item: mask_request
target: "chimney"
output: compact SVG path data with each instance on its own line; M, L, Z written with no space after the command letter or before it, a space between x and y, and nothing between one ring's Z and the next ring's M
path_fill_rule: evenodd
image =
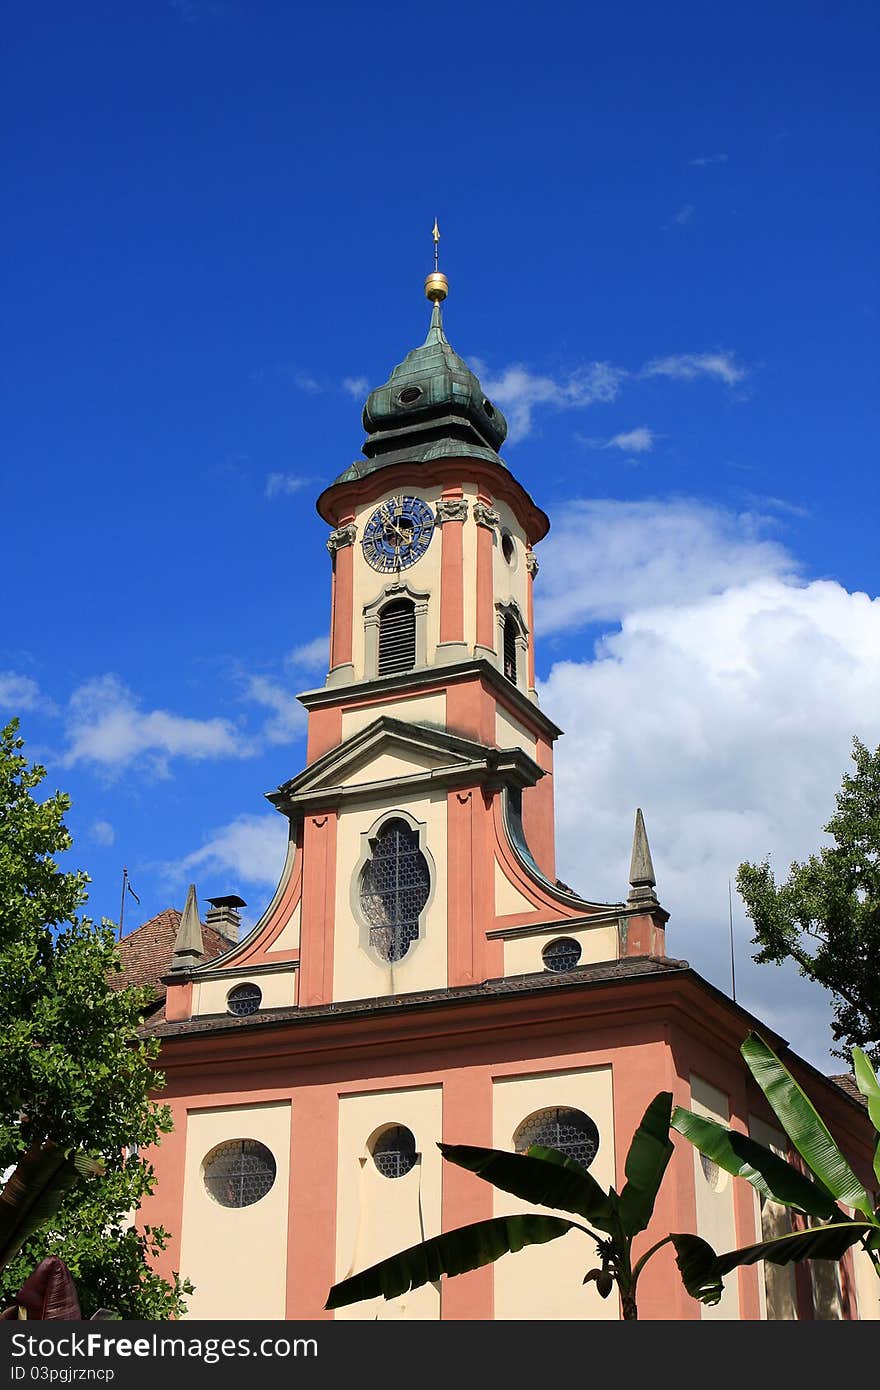
M237 942L239 938L239 930L241 923L239 909L247 905L245 901L236 895L227 895L208 899L210 910L206 913L205 925L211 927L231 942Z

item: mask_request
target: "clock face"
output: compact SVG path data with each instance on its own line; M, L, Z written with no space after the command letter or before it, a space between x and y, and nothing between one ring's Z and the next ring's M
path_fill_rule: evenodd
M370 518L365 528L362 544L365 558L370 566L380 572L395 572L410 567L426 552L434 531L434 516L429 506L419 498L400 495L389 498L380 505Z

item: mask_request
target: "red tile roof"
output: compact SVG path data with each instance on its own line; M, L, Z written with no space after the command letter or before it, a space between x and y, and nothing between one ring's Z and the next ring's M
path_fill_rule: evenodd
M828 1079L834 1083L839 1087L852 1099L856 1101L867 1109L867 1100L859 1090L854 1078L851 1074L832 1075Z
M155 992L154 1001L147 1006L146 1014L156 1020L166 992L160 978L171 969L175 942L182 914L178 909L168 908L123 937L118 949L122 963L122 971L111 976L108 982L112 988L121 988L131 985L152 985ZM213 928L202 924L202 933L205 950L202 960L208 960L229 949L232 943Z

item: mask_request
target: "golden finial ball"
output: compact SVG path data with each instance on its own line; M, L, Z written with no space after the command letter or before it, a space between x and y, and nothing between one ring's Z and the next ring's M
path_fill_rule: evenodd
M438 270L428 275L425 282L425 293L427 298L435 303L440 303L448 297L449 288L447 276Z

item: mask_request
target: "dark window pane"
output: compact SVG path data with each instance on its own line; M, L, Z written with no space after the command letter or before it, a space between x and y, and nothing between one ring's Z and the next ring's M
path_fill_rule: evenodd
M514 1135L514 1147L517 1152L524 1153L533 1145L554 1149L575 1160L586 1170L595 1158L599 1144L599 1132L593 1121L585 1113L572 1109L553 1108L537 1112L522 1123Z
M417 1160L416 1144L415 1137L409 1129L403 1126L394 1126L387 1129L377 1138L372 1147L372 1156L376 1167L381 1174L388 1178L400 1178L413 1169Z
M363 871L360 894L361 907L370 929L370 943L382 958L390 962L402 959L419 934L419 919L430 892L430 876L427 862L419 847L417 834L402 820L392 819L382 827L377 837L373 852Z
M270 1150L256 1140L238 1139L221 1144L211 1151L204 1161L203 1170L205 1186L214 1200L224 1207L239 1208L254 1204L267 1194L273 1185L276 1177L276 1163Z
M547 944L541 954L546 968L551 971L562 972L569 970L577 966L581 957L581 946L577 941L571 938L561 938Z

